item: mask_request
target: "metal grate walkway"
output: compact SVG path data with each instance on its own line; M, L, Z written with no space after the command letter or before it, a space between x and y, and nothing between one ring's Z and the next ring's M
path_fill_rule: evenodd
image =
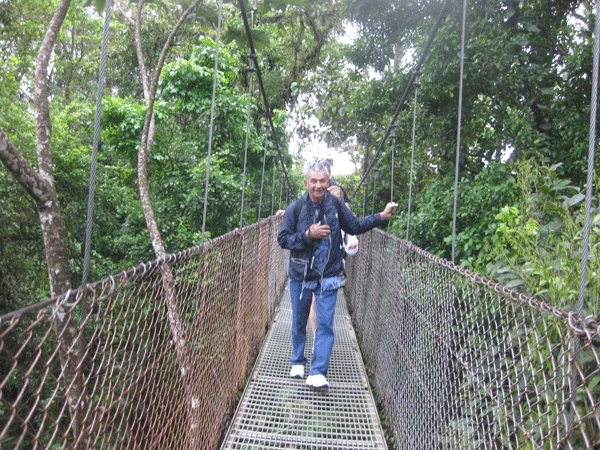
M291 329L292 313L289 284L284 291L282 300L232 422L221 449L324 449L387 449L374 400L372 396L356 338L347 309L343 289L339 291L334 323L335 341L327 377L330 384L329 390L319 391L307 387L304 380L293 379L289 377L291 350ZM310 364L312 344L312 333L308 324L306 354ZM309 366L305 369L308 375Z

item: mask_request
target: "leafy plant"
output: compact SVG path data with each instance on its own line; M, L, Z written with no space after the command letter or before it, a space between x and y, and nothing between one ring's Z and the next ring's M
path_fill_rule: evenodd
M560 308L574 309L578 299L581 267L583 233L585 216L584 197L579 188L559 176L559 164L552 166L535 166L530 160L517 165L517 177L521 201L511 206L505 206L496 216L498 238L494 249L496 256L494 262L488 265L487 273L495 279ZM598 257L600 250L600 215L597 211L596 198L590 236L586 283L585 304L586 313L598 317L600 310L600 261Z
M456 260L460 265L477 266L483 265L489 255L485 250L486 243L495 239L495 224L493 218L501 206L511 204L516 191L515 181L509 165L499 162L493 162L474 177L463 177L459 183L458 190L456 252ZM410 221L406 212L400 212L397 219L390 228L393 233L405 239L407 226L409 224L409 240L416 245L446 259L451 259L453 216L454 176L448 176L427 187L415 201Z

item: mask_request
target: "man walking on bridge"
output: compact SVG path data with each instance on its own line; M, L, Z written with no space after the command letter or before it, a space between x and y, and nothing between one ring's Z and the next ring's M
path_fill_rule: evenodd
M316 297L317 329L309 376L306 381L307 385L316 388L325 388L329 386L326 376L334 340L333 323L338 290L341 285L342 262L341 239L341 230L352 235L362 234L381 224L390 218L397 208L397 203L388 203L384 211L358 219L337 197L331 195L327 190L330 184L328 168L322 163L318 162L311 165L306 172L304 183L308 191L286 208L281 228L278 237L278 243L282 248L290 250L289 274L293 315L292 332L293 355L290 360L292 365L290 376L296 378L304 378L304 369L307 359L304 355L306 339L306 329L313 293Z

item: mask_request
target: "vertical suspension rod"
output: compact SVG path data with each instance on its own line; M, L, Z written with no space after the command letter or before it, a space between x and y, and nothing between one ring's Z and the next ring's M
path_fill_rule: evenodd
M244 203L245 195L246 170L247 168L247 159L250 124L251 107L252 99L253 81L254 63L254 59L250 58L250 63L247 69L249 72L249 82L248 99L247 112L246 131L244 152L243 169L242 191L241 196L241 206L239 227L242 228L243 226ZM262 190L261 195L262 197Z
M415 81L414 107L413 114L412 140L411 151L411 165L409 175L409 188L408 205L407 216L406 239L408 242L409 238L410 222L411 214L411 207L412 193L413 181L414 163L414 159L416 140L416 126L417 112L418 94L420 85L419 78L419 74L417 74Z
M205 188L204 197L203 215L201 237L201 246L203 246L205 241L205 236L207 212L208 194L210 175L210 169L212 145L213 136L214 116L218 68L218 65L222 14L222 0L220 0L219 7L217 33L217 37L215 49L215 59L213 79L212 95L211 110L209 128L209 135L206 168Z
M257 221L260 221L262 205L263 197L263 192L265 177L266 160L267 148L267 137L266 132L264 138L265 138L264 149L263 157L262 172L261 183L260 194L258 212L257 217Z
M91 256L91 244L93 220L97 162L99 148L100 134L100 125L102 105L102 99L105 82L106 63L107 57L108 36L110 27L110 19L112 7L112 0L105 0L105 13L100 65L99 70L96 108L93 138L93 145L89 184L86 229L82 280L81 284L85 285L87 281ZM84 300L82 308L82 321L87 314L87 304Z
M461 43L460 68L459 91L459 98L457 128L457 145L456 150L455 173L454 195L453 206L453 217L452 240L451 259L454 264L455 262L456 232L457 224L457 209L458 189L460 162L461 128L462 124L462 111L463 89L464 65L465 43L466 18L467 0L463 0L462 30Z

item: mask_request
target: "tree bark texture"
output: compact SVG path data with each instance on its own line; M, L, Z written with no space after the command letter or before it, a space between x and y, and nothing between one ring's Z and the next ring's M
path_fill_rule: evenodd
M14 177L25 189L35 202L40 221L44 243L51 298L69 291L71 277L66 234L55 187L50 140L51 136L51 126L47 83L49 62L60 30L70 6L70 0L61 0L52 18L38 52L34 80L34 106L36 147L38 168L37 172L25 159L22 154L10 141L6 134L0 128L0 159ZM80 355L78 344L79 328L72 315L65 315L61 307L57 306L54 312L54 329L59 345L59 357L64 378L66 400L70 411L75 444L75 448L86 448L88 437L84 422L85 412L89 407L84 381L79 369Z

